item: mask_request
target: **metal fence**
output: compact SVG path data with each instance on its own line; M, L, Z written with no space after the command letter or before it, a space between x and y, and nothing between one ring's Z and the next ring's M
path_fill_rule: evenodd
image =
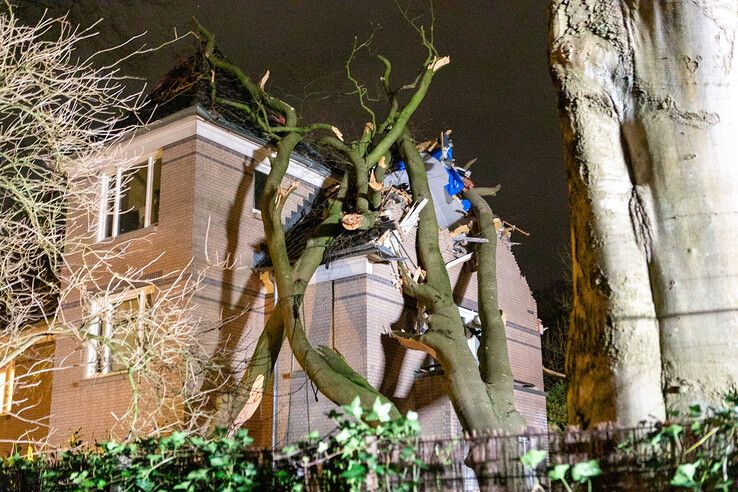
M410 486L410 490L433 491L530 491L536 489L536 483L548 491L566 490L560 482L552 483L548 478L548 469L557 464L574 464L594 459L598 461L603 474L592 479L592 490L603 491L614 490L655 491L672 489L670 482L684 450L696 442L700 437L691 434L687 426L678 443L663 441L657 446L650 444L651 437L660 429L651 425L633 428L606 427L587 431L572 431L552 433L529 433L522 435L508 435L494 434L456 438L424 438L416 441L416 452L422 466L406 470L402 478L392 477L386 482L368 480L366 490L395 490L401 481ZM307 490L339 490L340 486L325 479L325 461L311 462L302 472ZM525 469L519 458L532 449L547 451L547 457L535 470ZM385 463L397 463L399 450L388 451L382 458ZM738 436L733 436L735 448L738 448ZM710 447L710 441L704 441L703 446Z
M369 442L368 449L377 449L375 455L384 466L393 467L394 474L370 475L363 486L364 490L457 491L564 491L562 483L551 483L547 472L553 465L566 463L571 465L593 459L597 460L603 473L592 480L592 491L625 490L650 491L671 490L670 481L686 450L698 442L706 453L717 452L719 447L725 445L725 436L714 435L708 438L691 433L687 424L678 440L664 440L653 446L652 437L662 428L649 426L625 429L609 427L586 431L570 431L558 433L529 433L522 435L494 434L453 438L419 438L396 446ZM292 490L292 486L282 487L276 477L280 472L291 477L290 484L301 483L305 491L340 491L350 490L340 471L346 469L339 452L316 458L317 453L308 449L289 455L263 450L244 449L241 458L255 464L261 490ZM0 491L38 491L39 476L24 469L2 469L0 473ZM185 477L189 471L203 466L202 456L183 451L171 465ZM547 451L546 459L533 470L523 468L520 457L532 449ZM729 447L735 451L738 447L738 432L727 437ZM403 451L409 444L414 452L412 461L402 456Z

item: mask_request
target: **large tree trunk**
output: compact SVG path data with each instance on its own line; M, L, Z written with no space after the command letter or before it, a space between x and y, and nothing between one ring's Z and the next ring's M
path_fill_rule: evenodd
M738 337L738 168L733 160L738 150L738 74L732 63L738 19L738 4L733 0L655 1L615 0L553 1L551 32L551 69L559 90L571 203L574 294L567 373L571 375L569 399L572 423L587 424L610 420L629 426L649 417L663 417L664 405L682 407L694 401L714 402L738 383L738 366L735 359Z

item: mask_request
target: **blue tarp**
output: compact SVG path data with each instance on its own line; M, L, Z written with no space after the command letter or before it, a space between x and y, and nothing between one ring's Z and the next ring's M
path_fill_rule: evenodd
M454 168L447 165L445 168L448 175L448 183L444 187L447 193L452 196L456 195L462 192L464 188L464 183L462 178L459 174Z

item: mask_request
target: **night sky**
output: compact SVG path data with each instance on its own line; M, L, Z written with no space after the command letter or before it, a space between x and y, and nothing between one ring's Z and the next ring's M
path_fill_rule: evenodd
M440 130L452 128L457 162L461 164L474 157L480 158L472 169L476 185L503 185L497 197L491 199L492 208L503 218L532 234L529 238L516 234L514 251L523 272L532 287L541 287L566 276L564 257L568 247L568 217L562 147L558 124L556 96L547 69L547 2L541 0L435 1L435 43L440 55L450 55L452 63L437 73L429 93L411 125L419 139L430 139ZM356 35L361 42L373 34L370 50L362 52L355 63L355 70L377 96L382 66L374 55L383 54L393 62L393 80L407 82L415 76L426 54L417 34L401 16L394 1L265 1L243 0L219 1L108 0L90 1L25 1L17 1L19 15L28 22L39 17L45 4L54 15L70 10L71 21L87 25L102 17L101 35L90 44L90 49L100 49L147 30L144 40L152 46L191 29L193 16L215 33L218 47L257 81L268 68L272 72L267 89L298 107L305 121L326 121L337 125L347 137L355 137L364 121L343 69ZM128 73L154 82L192 48L194 37L135 60L124 67ZM416 1L411 7L412 14L428 13L427 3ZM376 106L380 119L384 108L380 101Z

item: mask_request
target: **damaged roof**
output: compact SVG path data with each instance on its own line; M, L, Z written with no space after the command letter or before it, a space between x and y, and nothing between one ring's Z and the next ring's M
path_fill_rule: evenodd
M268 141L263 131L243 111L212 101L210 83L211 69L203 54L202 49L198 46L194 51L185 56L170 70L160 80L148 94L146 106L139 112L139 118L145 121L154 122L189 108L196 108L198 112L215 123L256 140ZM302 164L325 175L339 174L345 171L346 165L328 154L317 149L315 145L303 140L297 146L294 158ZM220 71L215 79L216 93L221 97L238 101L248 101L252 98L234 76ZM216 48L216 55L227 60Z

